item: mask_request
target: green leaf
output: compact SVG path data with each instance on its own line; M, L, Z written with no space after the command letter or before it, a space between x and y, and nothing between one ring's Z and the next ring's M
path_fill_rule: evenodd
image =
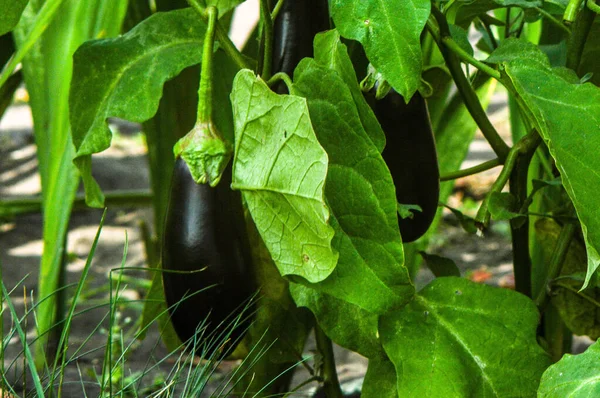
M368 368L365 376L361 393L361 398L398 398L398 395L396 387L396 371L392 362L382 352L382 354L375 356L369 358Z
M582 354L576 355L565 354L561 360L547 369L543 374L538 393L538 398L560 398L565 397L578 398L600 396L600 362L598 358L600 355L600 344L597 342L592 345Z
M509 220L524 216L519 213L518 202L517 198L513 195L507 192L492 192L490 198L488 205L488 209L491 215L494 220Z
M436 279L422 290L409 304L399 311L380 317L379 330L384 349L396 368L398 396L422 397L461 397L465 396L490 397L533 396L543 372L550 363L549 356L537 345L536 334L539 314L533 302L521 294L512 291L475 283L461 278L447 277Z
M310 309L318 320L320 326L328 337L337 344L343 347L369 358L382 352L377 330L378 318L376 314L370 313L357 306L300 284L290 283L290 291L296 305Z
M317 140L310 119L306 102L303 98L287 95L278 95L272 92L266 84L249 70L242 70L237 74L231 95L235 122L235 149L232 188L242 191L253 219L281 274L300 276L311 282L318 282L330 275L337 263L338 255L332 248L333 228L328 224L329 212L324 199L324 186L328 165L327 155Z
M3 10L0 14L0 35L4 34L11 31L18 23L24 10L28 3L28 0L0 0L0 10Z
M174 77L186 67L200 62L205 29L205 24L191 8L163 13L157 13L142 22L126 34L117 38L88 41L75 52L73 79L70 95L71 122L74 143L77 151L75 162L82 174L86 190L86 202L92 206L102 206L103 196L97 184L91 175L91 154L103 151L110 146L111 134L106 122L107 117L117 117L137 122L147 121L157 112L164 82Z
M588 36L584 46L578 70L580 77L587 73L593 73L591 80L591 82L597 86L600 86L600 64L598 61L600 58L600 18L596 17Z
M519 98L519 105L525 112L529 120L536 128L546 143L560 173L563 184L576 209L577 215L582 224L588 257L588 267L585 287L600 264L600 214L597 210L597 192L600 187L600 158L597 153L600 143L600 89L590 83L574 84L564 79L562 74L551 67L547 59L542 62L542 54L540 50L537 56L510 57L506 60L497 57L504 68L502 83ZM505 41L499 48L503 48L505 42L517 51L520 48L528 52L532 51L531 44L516 39Z
M199 3L206 7L213 6L217 8L218 12L219 18L225 15L229 11L236 7L238 5L246 0L200 0Z
M525 9L537 7L542 7L543 3L541 0L461 0L453 3L451 7L447 11L447 16L450 21L456 24L464 27L468 26L473 19L479 15L485 14L489 11L494 9L512 6L513 7L519 7Z
M397 91L403 95L406 100L410 99L419 86L422 63L420 35L430 14L430 2L426 0L407 0L396 2L383 0L373 1L360 1L332 0L330 4L331 13L337 29L343 37L359 41L363 46L369 60L373 65Z
M386 142L385 135L376 117L366 101L359 85L357 81L357 77L346 47L342 42L337 30L330 31L317 34L314 40L314 60L319 64L329 69L336 71L345 82L355 103L362 125L370 138L381 154Z
M560 277L555 280L552 285L552 303L557 309L566 326L574 333L578 335L586 335L595 340L600 337L600 317L597 304L600 300L600 286L590 286L583 291L579 291L585 279L580 278L585 274L587 262L585 248L577 239L572 239L568 251L562 266ZM549 219L539 219L535 224L535 232L538 239L538 244L541 248L541 261L544 265L550 263L562 227L553 220Z
M427 266L436 277L440 277L453 276L460 277L460 271L457 266L455 262L451 259L441 256L428 254L424 252L419 252L425 261Z
M403 262L403 254L396 210L396 198L392 178L378 150L363 127L354 100L346 83L339 74L332 70L324 68L312 59L304 59L295 70L292 92L306 98L314 128L319 141L329 156L329 169L324 190L331 213L330 222L336 233L331 245L340 253L338 265L334 273L321 283L308 286L375 313L383 313L406 302L412 295L414 290Z

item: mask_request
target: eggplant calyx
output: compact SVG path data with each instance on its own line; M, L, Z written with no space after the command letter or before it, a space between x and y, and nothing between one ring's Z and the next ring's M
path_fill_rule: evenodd
M187 134L178 141L174 148L175 157L181 157L187 164L194 181L199 184L208 184L212 187L216 186L219 182L226 167L232 155L233 149L230 143L223 139L213 123L209 122L198 124Z

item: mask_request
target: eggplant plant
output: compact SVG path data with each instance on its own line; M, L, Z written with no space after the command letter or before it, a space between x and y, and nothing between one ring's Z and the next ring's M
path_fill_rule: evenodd
M289 392L293 365L302 362L306 338L313 330L321 358L308 381L320 382L327 397L342 396L336 372L332 341L369 359L361 395L365 397L590 396L597 387L593 344L584 355L571 356L568 341L573 334L599 338L597 269L600 264L600 214L597 209L600 132L600 9L594 1L462 1L260 0L260 24L242 51L227 36L231 13L242 1L188 0L188 5L157 1L158 13L144 0L130 0L123 35L86 41L74 53L68 112L73 145L71 185L80 173L88 206L103 207L106 198L91 173L91 156L110 147L111 137L106 118L117 117L146 124L149 139L158 241L162 241L162 277L155 277L150 303L167 302L178 337L193 344L229 316L239 316L249 297L258 292L251 323L243 323L224 353L243 358L261 341L270 345L240 389L260 396ZM427 251L453 187L454 180L495 168L500 172L464 232L486 235L494 221L507 220L510 224L515 290L475 283L463 277L450 260L431 268L437 278L417 291L414 281L422 259L431 259ZM508 92L512 141L504 140L485 112L496 85ZM496 158L466 169L459 169L478 128L493 150ZM27 69L35 67L24 58L25 83L28 87L38 81ZM169 117L169 110L186 115L192 124L182 128L179 118ZM0 76L3 89L12 70L5 68ZM18 39L17 54L28 49L26 40ZM188 101L190 90L199 90L198 100ZM171 347L174 334L166 334L165 341ZM228 198L216 203L216 191ZM22 12L15 2L11 16ZM174 163L173 186L168 180ZM160 307L149 303L149 314ZM477 31L477 42L468 32Z

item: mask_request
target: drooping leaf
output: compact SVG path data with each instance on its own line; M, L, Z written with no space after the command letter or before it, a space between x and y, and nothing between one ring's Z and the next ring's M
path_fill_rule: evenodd
M11 31L18 23L24 10L27 5L29 0L0 0L0 10L3 10L0 14L0 35L4 34Z
M489 200L488 207L493 220L511 220L519 217L523 217L523 215L519 213L518 202L517 198L509 192L492 192Z
M337 29L343 37L359 41L363 46L369 60L384 77L406 100L410 99L419 86L422 63L420 40L420 35L430 14L430 2L426 0L407 0L396 2L382 0L376 1L357 1L333 0L330 4L331 13Z
M357 81L357 77L346 47L342 42L337 30L333 30L326 32L317 34L314 41L314 58L317 63L329 69L336 71L345 82L356 105L360 120L366 132L377 148L379 152L382 152L386 142L384 133L376 117L369 106L364 97Z
M436 277L455 276L460 278L460 271L455 263L452 259L436 255L428 254L424 252L420 252L421 255L425 261L427 266Z
M117 38L88 41L75 52L73 79L70 95L71 123L73 131L73 141L77 150L75 162L82 174L86 190L86 202L92 206L102 206L103 196L97 184L91 175L91 154L105 150L110 146L111 134L106 122L107 117L117 117L137 122L146 121L156 113L165 81L175 76L186 67L200 62L206 24L191 8L163 13L157 13L139 24L126 34Z
M550 363L549 357L536 342L536 330L539 319L539 314L533 302L521 294L508 290L475 283L461 278L448 277L436 279L422 290L410 303L400 310L380 317L379 330L384 349L396 368L398 396L436 397L467 396L488 397L533 396L538 386L541 375Z
M561 360L547 369L543 374L538 392L538 398L559 398L564 397L579 398L600 396L600 362L598 359L600 355L600 345L597 341L587 349L584 353L577 355L565 354Z
M595 340L600 336L600 308L593 303L600 301L600 286L590 286L586 289L578 293L585 279L579 276L585 276L587 262L585 248L577 239L573 239L570 244L559 278L553 282L551 298L561 317L569 329L577 335L586 335ZM557 244L561 228L554 220L544 218L535 222L535 230L541 250L541 262L548 265L552 258L553 252Z
M504 69L502 83L520 99L519 104L544 140L560 172L563 184L576 209L577 215L582 224L588 259L588 267L585 287L600 264L600 214L597 210L597 193L600 188L600 158L597 154L597 150L600 146L600 89L591 83L574 84L565 79L562 73L551 67L547 59L538 49L538 55L532 55L536 50L535 46L525 41L513 39L504 41L498 49L509 46L514 49L512 56L505 58L495 53L492 55L495 62L501 62ZM527 53L521 57L514 55L516 53Z
M242 191L253 219L281 274L300 276L311 282L318 282L330 275L337 263L338 255L332 248L333 229L329 224L329 212L324 199L324 185L328 167L327 155L317 140L311 123L305 99L299 97L274 94L263 81L248 70L241 70L236 77L231 97L233 106L235 129L235 149L232 188Z
M338 265L331 276L319 284L312 284L311 287L375 313L383 313L406 302L414 291L403 263L403 255L396 210L396 198L392 178L378 150L363 127L353 98L344 80L333 70L324 68L312 59L304 59L295 70L292 92L306 98L317 137L329 155L329 167L325 189L326 197L331 213L331 223L336 233L331 245L340 253Z

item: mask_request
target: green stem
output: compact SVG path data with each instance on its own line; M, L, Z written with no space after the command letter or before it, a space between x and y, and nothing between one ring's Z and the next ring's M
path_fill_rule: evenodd
M285 1L286 0L278 0L276 4L271 13L271 20L274 22L279 12ZM288 0L291 1L293 0Z
M576 227L576 223L566 223L562 228L557 240L549 265L546 280L535 301L537 306L542 310L546 305L548 298L548 290L551 283L555 279L560 275L564 261L568 252L571 241L575 235Z
M502 77L499 72L491 67L476 59L460 47L454 40L454 39L448 36L442 38L443 44L449 49L456 54L459 58L465 62L474 66L483 72L498 80Z
M492 49L496 49L498 46L498 44L490 25L490 24L484 21L480 18L479 20L480 22L484 27L489 37L492 44Z
M567 43L567 55L566 66L571 69L577 72L585 44L596 14L586 7L584 7L578 15L572 30L572 33Z
M509 152L509 147L502 139L491 123L478 99L477 95L466 76L463 73L460 62L456 55L446 46L442 38L451 37L449 27L444 15L432 4L432 13L437 21L440 33L436 35L436 29L429 28L440 49L459 92L462 96L466 107L469 112L501 162L504 162ZM428 27L432 27L433 25L431 18L428 22Z
M489 223L490 214L488 208L489 200L493 192L501 192L503 188L509 180L519 156L526 154L535 149L541 140L538 133L534 130L516 143L510 150L504 163L504 166L499 176L492 186L488 194L481 205L475 218L476 222L486 227Z
M511 8L510 6L506 8L505 22L504 39L506 39L510 36L511 26Z
M291 93L292 84L292 80L291 79L286 73L282 72L279 72L275 74L266 82L269 87L271 87L275 84L280 81L283 81L287 87L289 93L290 92Z
M208 24L204 41L203 48L202 61L198 97L198 107L196 125L209 123L212 122L212 93L214 46L216 26L218 19L218 12L216 7L210 7L206 8L206 15L208 20Z
M454 171L441 176L440 177L440 182L452 180L476 174L493 168L501 165L501 161L497 158L495 159L489 160L478 165L465 169Z
M231 40L221 24L217 22L216 25L216 39L223 50L234 62L240 69L253 69L252 62L240 52ZM197 11L200 16L207 21L206 8L198 3L198 0L187 0L188 4Z
M513 252L513 266L515 278L515 290L531 298L531 268L532 268L529 244L529 218L526 216L525 221L514 219L510 220L512 246ZM527 192L528 184L528 171L531 160L538 146L541 142L541 136L534 130L517 143L522 145L518 152L519 155L516 160L514 168L510 175L509 181L510 193L517 199L517 203L526 203L528 196Z
M15 69L23 59L27 53L38 40L50 24L57 11L64 0L56 0L52 1L46 1L37 16L32 28L23 44L19 47L17 51L7 64L0 75L0 86L1 88L12 74Z
M323 371L324 389L326 397L331 398L339 398L343 397L337 374L332 344L331 340L326 335L319 325L315 323L315 336L317 347L323 358Z
M267 0L260 0L260 12L263 23L263 34L264 42L262 67L261 76L267 82L271 77L273 42L273 22Z
M600 6L595 3L595 0L587 0L586 4L588 9L592 11L597 14L600 14Z
M560 21L551 14L544 10L543 8L535 7L534 9L554 25L569 35L571 34L571 30Z
M105 204L106 208L117 207L137 207L142 206L146 207L152 205L152 194L146 191L118 191L114 193L106 193ZM0 217L11 217L19 215L40 212L42 211L42 198L18 198L16 199L8 199L0 201ZM75 200L73 210L81 210L90 209L85 202L85 197L82 195L78 195Z
M565 11L563 15L563 20L567 23L569 24L573 22L576 18L578 14L582 4L584 0L570 0L565 9Z

